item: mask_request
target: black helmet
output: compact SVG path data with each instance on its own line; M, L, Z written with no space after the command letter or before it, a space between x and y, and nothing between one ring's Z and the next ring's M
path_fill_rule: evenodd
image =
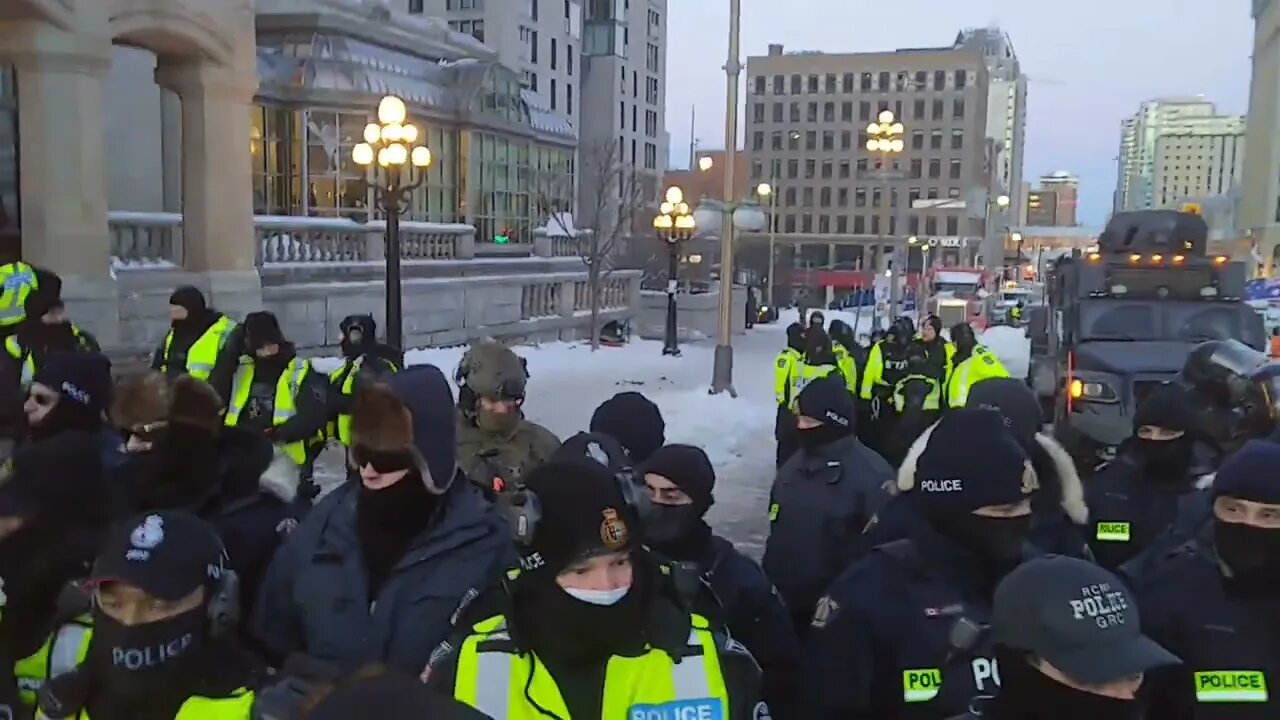
M1249 393L1252 375L1269 362L1264 354L1235 340L1219 340L1201 343L1191 351L1180 374L1181 382L1212 402L1225 406L1237 406L1245 401Z
M810 365L836 364L836 360L830 339L826 332L820 328L811 327L806 335L805 361Z
M828 333L833 341L842 345L847 349L855 347L856 341L852 328L842 320L838 319L834 319L830 322Z
M914 336L915 332L914 323L907 316L903 316L896 319L890 328L888 334L892 341L904 345L910 342Z

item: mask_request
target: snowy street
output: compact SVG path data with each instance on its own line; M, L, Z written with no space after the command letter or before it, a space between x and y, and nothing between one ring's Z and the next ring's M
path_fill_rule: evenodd
M587 344L561 343L515 347L516 352L527 359L530 375L525 411L529 419L544 425L563 439L586 429L594 408L617 392L631 390L642 392L661 408L667 427L667 441L702 446L717 468L716 502L708 516L716 530L753 556L761 554L767 530L767 498L774 471L774 405L772 396L773 362L784 344L786 325L796 319L795 311L785 311L777 323L761 325L734 339L734 385L739 397L706 394L711 378L713 346L710 342L684 344L679 359L661 355L661 342L636 340L621 348L604 347L593 353ZM1026 374L1028 346L1021 329L998 327L980 337L1016 377ZM436 364L451 379L465 347L411 351L407 358L408 364ZM341 456L330 450L317 472L327 486L339 480ZM852 313L827 311L827 320L839 318L852 323ZM317 367L328 369L326 361L317 361Z

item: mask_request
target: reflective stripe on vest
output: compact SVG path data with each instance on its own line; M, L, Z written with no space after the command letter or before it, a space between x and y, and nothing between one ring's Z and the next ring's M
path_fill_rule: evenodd
M953 408L961 408L965 407L970 386L968 381L970 369L974 360L979 356L972 355L963 361L954 369L960 372L953 371L952 376L948 382L948 405Z
M689 652L675 662L667 652L653 648L640 657L615 656L609 660L603 687L601 717L622 720L634 717L655 718L683 717L728 718L728 697L715 640L704 619L694 614L688 640ZM504 620L500 617L475 625L477 633L466 640L459 652L454 691L456 699L497 720L530 720L543 717L543 710L555 717L569 717L563 698L551 675L533 653L517 653L514 648L479 650L481 643L509 641Z
M272 425L277 427L285 423L296 415L296 398L304 380L311 369L310 362L294 357L281 374L277 382L273 406ZM239 418L248 402L253 381L255 365L251 363L241 363L233 378L231 401L226 413L224 424L229 427L235 427L238 423ZM295 442L282 445L281 449L296 463L300 465L306 461L306 442Z
M224 315L203 333L190 347L187 353L186 372L198 380L207 381L215 367L218 358L236 324ZM169 370L168 363L174 334L171 329L165 338L160 371L165 374Z
M19 660L14 666L14 674L18 688L20 700L26 707L35 707L37 696L45 681L76 669L85 660L93 633L88 616L82 616L60 627L57 632L50 636L35 654Z
M3 290L0 294L0 327L10 327L24 320L26 316L25 304L30 293L38 287L38 282L33 268L25 263L15 262L0 266L0 281L3 285Z
M931 389L924 399L923 410L927 411L941 409L941 391L939 383L935 379L920 375L908 375L895 386L892 397L893 406L898 412L902 412L905 405L905 398L903 394L903 389L907 381L912 379L928 381Z
M839 368L834 365L827 364L814 366L798 360L796 364L797 371L793 376L791 398L791 404L793 412L795 411L799 395L809 384L834 372L839 372Z
M351 415L347 413L340 413L330 432L330 436L336 439L345 447L350 446L351 432ZM364 359L363 355L356 358L352 363L340 388L341 394L345 396L353 395L357 377L361 370ZM344 365L333 372L330 377L331 382L337 380L346 369Z
M213 697L193 696L186 700L175 715L175 720L247 720L252 717L255 700L254 693L244 688L240 688L227 697ZM90 720L88 712L82 709L74 716L78 720ZM35 715L36 720L50 720L43 712L37 711Z

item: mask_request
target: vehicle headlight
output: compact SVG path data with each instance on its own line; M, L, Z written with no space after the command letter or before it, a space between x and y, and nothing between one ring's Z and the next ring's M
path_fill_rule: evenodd
M1115 402L1119 400L1118 393L1107 383L1097 380L1072 379L1069 390L1071 397L1075 399L1098 402Z

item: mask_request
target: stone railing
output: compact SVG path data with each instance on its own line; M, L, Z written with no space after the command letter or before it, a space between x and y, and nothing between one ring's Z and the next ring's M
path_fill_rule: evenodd
M116 266L121 268L138 267L180 267L182 263L182 215L173 213L113 212L109 214L108 224L110 253Z
M259 265L282 263L339 263L381 261L385 259L385 222L358 223L350 219L283 216L255 216L255 223ZM475 254L474 228L469 225L429 223L402 221L400 225L401 258L407 260L440 260L471 259Z
M535 249L535 255L553 257L571 257L581 255L584 249L589 250L589 237L592 230L576 230L573 236L561 233L549 234L545 228L536 228L533 233Z
M619 271L608 272L599 281L599 305L600 309L622 307L627 306L631 283L629 274L619 275L623 273L640 272L638 271ZM586 312L590 310L591 302L590 284L588 280L582 280L574 283L574 309L578 312Z

